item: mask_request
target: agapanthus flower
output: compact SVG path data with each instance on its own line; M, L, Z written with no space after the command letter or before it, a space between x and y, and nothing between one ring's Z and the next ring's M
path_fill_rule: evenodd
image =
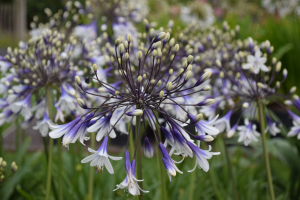
M45 31L38 37L32 38L26 43L19 44L19 48L12 50L9 46L5 60L6 63L10 63L10 67L3 76L5 76L0 84L3 89L1 93L4 97L1 109L3 109L3 119L6 118L8 123L13 116L23 115L24 120L23 127L35 118L38 124L33 128L40 131L44 137L49 133L47 123L50 119L54 121L54 115L51 119L49 110L53 110L54 106L53 102L56 101L55 106L57 110L56 122L59 118L63 122L64 116L72 114L73 111L78 111L76 97L80 96L85 99L89 98L77 88L77 84L73 81L75 76L82 76L88 64L89 51L85 50L80 56L72 57L73 50L78 41L72 36L67 37L65 31L53 31L49 29Z
M183 125L198 123L204 130L203 134L207 133L216 135L219 131L215 128L211 128L213 122L203 122L198 118L188 121L186 120L189 113L185 107L196 107L196 111L202 107L209 105L214 102L213 99L208 99L198 102L189 101L189 103L182 101L183 97L198 92L207 91L206 82L210 78L210 73L201 76L196 83L190 82L193 75L191 65L193 61L193 56L185 57L186 63L181 69L172 68L173 65L178 65L176 58L179 49L179 45L175 43L174 39L169 40L171 34L162 32L153 37L151 33L146 39L143 47L144 51L138 51L136 55L130 56L133 47L130 45L133 41L132 36L128 34L126 42L118 38L115 42L115 57L114 62L109 62L109 66L113 66L116 70L114 76L122 82L120 83L112 83L108 78L106 82L99 78L97 71L98 67L94 64L92 68L93 75L85 78L85 82L92 80L96 87L102 86L96 91L89 91L83 87L83 83L78 75L74 79L83 92L93 96L102 98L101 102L95 102L91 105L78 97L77 101L80 107L86 110L86 114L81 117L76 118L71 124L62 125L55 130L55 137L59 137L59 135L68 134L77 135L73 132L79 126L88 121L87 132L97 132L96 140L99 141L109 136L113 138L116 136L115 130L119 122L129 122L131 127L136 126L137 133L136 137L141 138L143 134L141 127L148 123L153 132L156 143L160 148L163 162L168 172L171 176L175 176L174 170L180 172L174 164L178 162L172 160L170 156L173 154L193 157L194 152L187 142L193 143L193 137L197 137L186 130ZM126 164L128 159L125 158L125 162L127 175L125 179L117 188L127 188L131 194L136 195L140 194L136 179L134 175L135 163L130 165ZM169 143L172 147L169 154L162 144L162 137L159 133L160 128L167 133ZM169 106L177 107L185 113L186 118L181 118L169 111ZM146 137L145 152L146 156L151 157L154 151ZM203 158L207 159L211 157L203 154ZM166 122L166 126L162 126L162 121ZM199 166L207 168L207 164ZM126 145L128 149L129 138ZM92 117L87 116L92 113ZM141 142L138 138L136 141ZM134 158L136 153L140 153L135 151Z

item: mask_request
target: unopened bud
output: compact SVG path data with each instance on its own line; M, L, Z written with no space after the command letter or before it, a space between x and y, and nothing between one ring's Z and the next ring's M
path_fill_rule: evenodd
M165 97L164 96L164 91L160 91L159 96L161 98Z
M169 90L169 92L172 88L172 82L168 82L166 86L167 90Z
M188 70L192 70L192 68L193 68L191 64L189 64L187 68Z
M80 76L75 76L75 80L78 85L81 85L81 81L79 77Z
M97 66L98 65L94 64L93 64L92 68L93 66L93 71L96 72L97 70Z
M179 51L179 45L177 43L174 48L174 51L177 52Z
M201 90L206 91L210 91L211 87L210 86L206 86Z
M119 46L119 50L120 54L123 54L125 49L123 44L120 44Z
M129 55L126 51L125 55L125 59L128 60L129 59Z
M191 70L188 70L186 74L184 79L186 80L184 81L187 81L191 78L193 74Z
M142 76L138 76L138 82L141 82L142 80Z
M142 52L140 50L138 53L138 59L141 59L142 57Z
M201 113L197 115L196 115L195 119L195 123L198 122L203 119L203 114Z
M81 98L77 98L77 101L78 105L84 109L88 108L87 107L85 103Z
M187 60L189 64L193 62L193 56L191 55L189 55Z
M137 109L126 113L126 115L131 116L139 116L143 114L143 111L141 109Z
M222 65L219 59L216 60L216 65L219 67L223 66Z
M248 108L249 106L249 104L250 103L246 102L242 104L243 109L244 108Z
M298 87L294 86L290 89L289 93L291 94L295 92L297 88Z
M276 72L279 72L281 69L282 63L279 61L276 65Z
M169 71L169 75L172 75L173 73L173 69L170 69Z
M115 91L115 95L119 95L119 91Z

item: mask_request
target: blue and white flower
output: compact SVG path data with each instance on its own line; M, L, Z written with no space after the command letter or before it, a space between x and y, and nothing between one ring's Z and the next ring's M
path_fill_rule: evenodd
M244 69L248 69L252 71L253 71L254 74L258 74L261 71L268 72L269 70L267 66L265 64L267 60L267 58L265 57L261 57L262 54L260 50L256 50L254 57L253 55L248 55L247 58L248 63L245 64L241 67Z
M253 141L256 142L258 141L257 137L261 136L260 135L256 130L256 125L251 123L248 119L245 119L244 122L245 125L239 126L238 125L237 129L239 132L239 137L238 142L244 142L244 145L247 146Z
M270 117L266 115L266 118L267 126L265 130L265 134L266 133L269 131L271 135L276 136L278 132L279 134L280 132L280 130L277 126L276 122L273 122Z
M49 119L47 113L48 112L44 112L44 117L41 121L37 122L37 125L32 128L35 130L39 130L42 136L45 137L48 135L49 131L49 124L48 126Z
M113 174L114 172L113 168L109 160L109 159L114 160L121 160L122 158L123 157L118 157L110 156L107 152L108 136L106 136L103 141L99 149L96 151L90 148L88 148L88 151L92 153L94 153L81 161L81 163L85 163L90 162L90 166L96 166L98 170L99 171L103 171L103 166L105 166L105 167L110 174Z
M97 141L101 141L103 137L105 137L109 132L109 136L112 138L114 138L116 137L116 133L115 133L114 129L112 129L111 125L111 121L110 121L112 116L113 115L109 114L108 115L99 119L97 119L97 121L86 130L89 132L94 132L98 131L96 135L96 139Z

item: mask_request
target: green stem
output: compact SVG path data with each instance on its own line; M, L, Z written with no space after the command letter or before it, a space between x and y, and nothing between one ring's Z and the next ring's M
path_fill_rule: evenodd
M57 139L58 157L58 167L59 183L59 200L63 200L63 189L62 174L62 153L61 142L61 138L59 138Z
M90 167L89 176L89 199L92 200L93 198L93 194L94 178L94 167ZM91 144L91 148L94 149L95 149L95 133L91 133L90 138Z
M275 200L275 198L273 186L272 177L270 167L268 154L266 144L266 137L264 132L265 128L264 120L265 118L264 116L263 105L261 101L262 100L258 100L258 105L259 117L260 127L262 138L263 151L264 153L265 164L267 172L268 183L271 200Z
M235 198L237 200L239 200L239 197L237 188L235 178L233 171L233 170L229 154L229 151L225 141L225 134L222 134L222 139L225 151L225 154L226 160L229 170L232 182L233 190L234 190Z
M49 200L50 196L51 184L52 173L52 169L53 151L53 139L49 137L49 144L48 161L47 179L46 192L46 200ZM49 117L50 120L53 120L53 112L52 108L53 104L51 95L51 91L50 88L46 87L45 89L46 93L47 105L48 105Z
M190 192L189 199L189 200L193 200L194 192L195 184L196 170L198 169L194 170L194 171L190 173L191 178L189 188L190 186L190 191L189 194Z
M129 150L130 158L133 159L134 153L134 147L135 149L134 144L134 139L133 132L133 128L132 126L129 134L128 132L129 136ZM130 121L127 125L127 126L128 131L130 127L130 123L131 123Z
M137 178L138 180L142 180L142 171L141 154L141 132L139 132L140 121L140 117L138 115L136 118L136 129L135 134L136 132L137 147L136 151L137 151L136 155L137 167ZM141 192L139 196L138 194L138 200L143 200L143 192ZM143 185L142 182L139 182L139 185L141 189L143 189Z
M3 129L4 128L0 127L0 155L3 155L3 138L2 137Z

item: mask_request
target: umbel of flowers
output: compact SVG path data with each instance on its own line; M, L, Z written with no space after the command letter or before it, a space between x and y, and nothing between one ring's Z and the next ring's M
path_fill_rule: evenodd
M204 95L204 99L212 98L216 99L214 103L200 110L205 115L210 119L213 119L217 113L223 113L224 116L215 121L215 126L221 132L226 133L227 137L232 137L237 131L239 135L238 142L243 142L246 147L253 141L257 142L259 136L262 136L263 146L268 175L268 180L272 199L274 199L270 169L269 168L265 137L264 133L268 132L274 136L281 131L280 130L272 112L267 106L270 104L276 104L283 107L282 102L286 99L290 99L297 87L292 87L287 94L282 94L280 88L287 77L287 70L282 68L282 64L272 54L274 50L269 41L259 43L250 38L243 41L234 39L235 35L238 34L239 27L237 26L233 31L225 21L223 24L223 30L214 27L204 30L194 27L188 27L184 30L185 34L179 36L183 44L188 45L189 52L196 56L195 61L195 68L198 73L211 72L213 82L210 84L212 89ZM294 121L294 126L288 136L293 136L299 133L297 116L290 111L289 112ZM240 114L232 127L230 125L230 120L233 113ZM298 106L298 97L295 95L295 101L286 101L286 104ZM256 129L255 121L259 121L261 134ZM244 125L239 125L242 118L244 118ZM264 126L265 120L267 127Z
M49 124L51 130L50 137L55 138L63 137L63 144L67 145L81 137L87 138L87 133L96 132L96 140L103 142L98 150L88 149L92 154L81 162L91 162L90 166L95 166L98 171L105 167L110 174L114 172L109 159L116 160L122 159L107 155L108 137L116 137L115 129L128 134L125 158L126 178L116 188L123 188L133 195L139 195L143 187L136 182L142 181L141 166L141 137L145 135L145 147L144 152L147 157L152 157L153 151L146 134L142 129L147 121L153 132L156 143L159 147L161 158L170 178L178 173L182 173L176 166L176 162L170 157L174 152L184 157L196 157L196 165L205 171L209 171L209 165L207 160L217 153L202 149L195 144L195 140L208 142L213 140L212 135L216 135L220 132L212 126L212 122L202 121L202 114L193 115L185 108L190 107L196 109L212 104L215 100L209 99L191 104L179 101L184 97L199 91L209 90L205 83L210 78L211 72L204 73L195 83L189 83L194 74L192 66L193 56L187 56L185 64L178 70L173 70L173 64L179 50L179 46L174 39L169 40L171 34L161 32L150 41L143 51L138 51L135 55L131 55L131 44L133 40L131 35L127 35L127 40L122 41L118 38L115 42L115 60L113 64L117 81L112 83L105 82L99 78L96 65L92 66L93 76L84 78L87 84L94 80L95 87L99 87L97 91L87 91L80 78L76 75L75 80L83 92L93 96L98 99L97 103L90 108L82 98L77 98L78 104L88 112L69 123L62 125ZM129 138L134 125L136 129L136 138L133 161L129 160ZM183 110L187 118L183 120L178 118L169 111L177 107ZM194 135L183 127L188 124L193 124L197 126L199 135ZM169 154L163 143L162 138L163 134L166 139L165 144L172 146ZM129 131L123 126L125 122L130 122ZM136 162L137 160L137 179L135 174ZM165 122L164 127L161 122Z

